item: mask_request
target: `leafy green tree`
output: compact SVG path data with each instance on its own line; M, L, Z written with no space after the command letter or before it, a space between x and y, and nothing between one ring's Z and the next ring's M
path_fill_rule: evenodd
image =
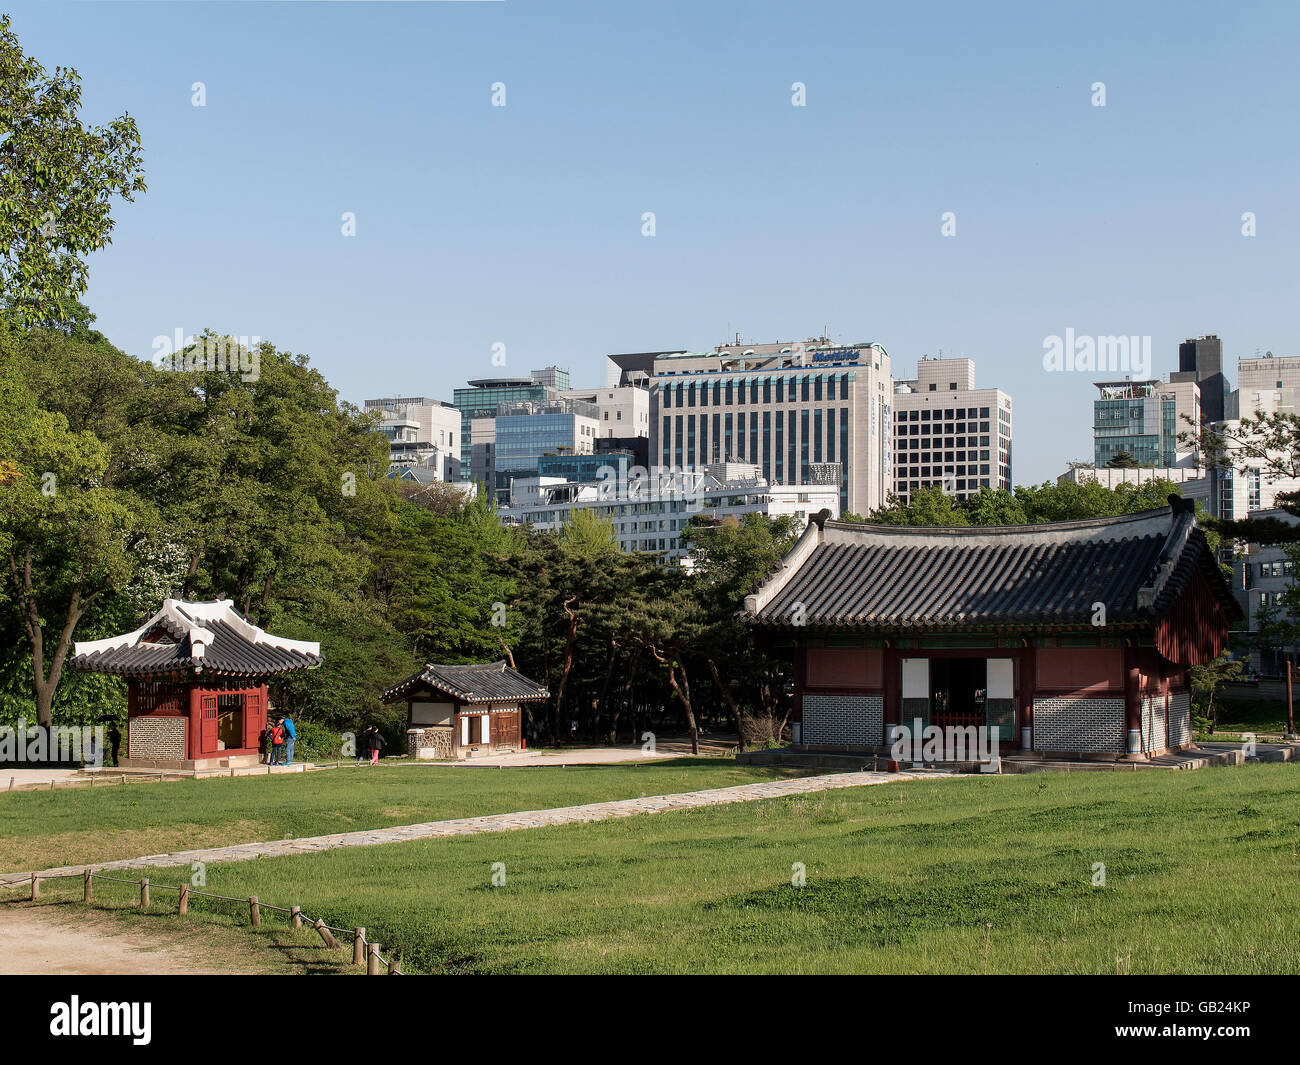
M1023 502L1014 493L1002 488L994 489L982 488L963 503L963 509L971 525L984 526L1005 526L1026 524L1028 519Z
M20 327L65 319L68 301L84 293L87 283L86 255L109 244L113 225L111 209L114 199L130 200L145 189L139 133L135 121L125 114L102 127L81 124L81 80L76 70L57 66L52 74L22 50L7 15L0 18L0 275L4 317Z
M922 487L911 494L910 500L906 503L892 493L889 497L886 506L873 511L868 520L876 524L918 526L964 526L970 524L957 499L935 484Z
M1110 517L1168 506L1168 495L1177 494L1177 486L1170 481L1159 479L1146 481L1139 485L1123 483L1112 489L1090 479L1082 482L1045 483L1035 486L1017 486L1014 494L1025 514L1026 521L1031 524Z
M1106 463L1107 467L1112 468L1130 469L1139 468L1140 464L1136 458L1129 452L1121 449Z
M1200 451L1208 468L1215 470L1257 474L1269 484L1300 477L1300 415L1287 412L1257 412L1239 421L1196 426L1185 416L1189 428L1180 434L1180 441ZM1227 539L1244 543L1269 544L1300 543L1300 524L1268 515L1249 515L1235 520L1207 519L1206 524ZM1275 497L1275 508L1300 518L1300 492L1278 492Z
M1190 683L1195 698L1204 699L1204 715L1208 721L1207 732L1213 733L1217 724L1217 712L1214 702L1217 691L1224 683L1236 679L1241 673L1245 663L1232 658L1226 649L1213 661L1206 664L1190 667Z
M5 546L6 591L29 650L37 720L42 727L52 725L52 705L78 623L98 600L127 583L137 567L135 551L148 536L139 511L125 503L106 482L111 452L90 433L70 430L65 416L36 408L34 401L20 401L4 437L18 476L0 491L0 542Z
M746 596L753 593L774 569L798 537L797 521L789 516L774 518L754 513L718 520L694 519L683 532L683 541L689 545L694 563L692 589L702 611L696 648L722 701L727 705L739 737L740 750L746 749L747 718L760 709L769 721L774 711L775 693L781 689L780 669L770 654L758 648L751 628L739 620L738 611ZM773 729L778 740L783 727L783 721Z
M667 679L669 688L681 705L694 754L699 754L699 723L690 681L689 658L697 654L707 628L707 617L697 596L689 585L690 577L679 567L668 567L661 570L652 593L643 600L634 637Z

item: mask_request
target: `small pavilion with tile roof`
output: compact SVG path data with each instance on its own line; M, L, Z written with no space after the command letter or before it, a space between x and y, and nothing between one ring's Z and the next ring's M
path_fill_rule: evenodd
M71 663L76 669L125 676L128 684L127 755L119 761L126 767L204 769L258 764L260 735L267 726L268 705L267 678L321 665L320 643L274 637L243 617L230 600L197 603L167 598L159 611L133 632L100 640L76 642Z
M466 759L475 755L522 749L522 710L525 703L549 700L549 690L510 668L504 660L486 664L431 664L382 693L385 704L404 700L408 707L407 745L410 757L424 759Z
M1241 615L1195 516L1193 503L1172 495L1167 508L1103 519L1004 527L905 527L832 522L825 510L816 516L773 574L745 601L742 617L759 632L794 652L794 743L806 749L880 750L892 744L901 725L995 729L1002 750L1078 758L1141 760L1192 745L1189 667L1214 660L1226 643L1231 622Z

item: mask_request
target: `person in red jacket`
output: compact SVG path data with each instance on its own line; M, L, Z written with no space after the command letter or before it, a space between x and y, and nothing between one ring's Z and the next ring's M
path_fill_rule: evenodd
M282 722L278 721L271 728L271 759L269 764L273 766L281 764L285 732Z

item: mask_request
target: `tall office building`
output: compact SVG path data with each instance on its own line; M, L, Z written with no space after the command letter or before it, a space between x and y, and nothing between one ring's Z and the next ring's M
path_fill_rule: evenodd
M508 500L512 479L538 476L540 462L546 455L593 455L599 425L594 408L584 403L562 399L551 403L533 403L501 404L495 419L494 436L494 455L490 479L484 478L495 488L498 500Z
M1269 353L1262 357L1238 358L1238 390L1229 397L1229 410L1224 413L1226 418L1249 417L1255 413L1296 413L1296 398L1300 393L1300 356L1277 357Z
M1296 398L1300 391L1300 357L1276 357L1269 353L1262 357L1238 358L1238 388L1227 396L1224 415L1217 427L1224 433L1228 456L1222 464L1207 471L1211 486L1211 514L1225 520L1244 518L1253 512L1276 508L1278 494L1300 492L1300 478L1278 475L1262 457L1244 454L1239 437L1243 422L1259 414L1297 414Z
M921 359L915 379L896 381L893 391L894 442L893 447L893 491L906 503L920 487L936 486L962 500L984 488L1012 488L1012 399L998 388L976 389L974 360L966 358Z
M1129 454L1141 467L1169 468L1195 466L1199 464L1199 452L1193 444L1179 439L1184 434L1194 432L1203 417L1202 396L1198 383L1186 375L1172 374L1169 384L1158 380L1095 382L1100 394L1094 402L1094 463L1097 468L1105 467L1121 452Z
M511 378L507 377L469 380L466 387L454 389L453 403L461 411L461 460L463 468L470 469L474 466L472 450L475 444L486 445L489 441L483 440L481 430L479 441L473 438L472 423L477 419L495 419L500 403L539 402L544 403L559 400L561 392L570 388L569 371L550 366L540 370L534 370L526 377Z
M841 510L864 514L884 504L890 487L890 357L882 346L872 343L834 345L823 336L796 344L722 345L707 353L659 353L652 358L650 461L659 467L698 468L717 462L742 461L759 466L764 480L775 485L805 485L839 481Z
M1179 346L1179 372L1170 375L1171 383L1195 381L1200 389L1201 416L1208 422L1222 421L1225 416L1225 398L1228 392L1227 380L1223 373L1222 344L1216 335L1207 335L1199 338L1184 340Z

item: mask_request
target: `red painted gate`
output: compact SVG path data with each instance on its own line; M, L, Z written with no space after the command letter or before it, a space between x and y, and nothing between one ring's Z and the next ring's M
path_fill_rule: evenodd
M204 694L200 695L200 754L213 753L218 752L218 699L216 694Z

